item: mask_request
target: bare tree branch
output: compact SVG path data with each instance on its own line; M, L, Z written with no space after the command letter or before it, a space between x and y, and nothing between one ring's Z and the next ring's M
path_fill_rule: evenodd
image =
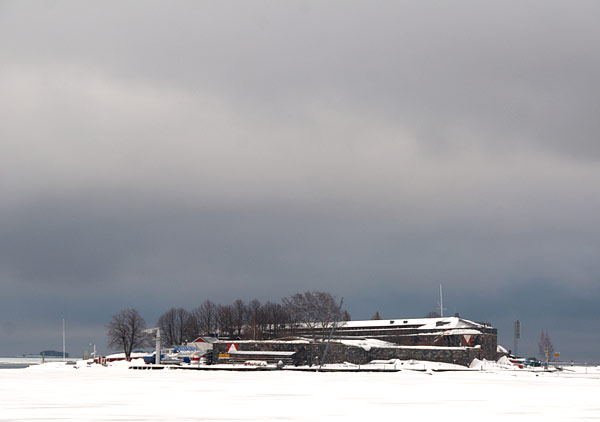
M335 297L329 293L317 291L311 292L308 291L303 294L297 293L287 298L282 299L287 312L290 314L292 320L302 323L314 340L319 333L323 340L327 334L327 330L331 325L341 321L343 316L340 305L336 301Z
M143 331L146 327L146 323L137 310L133 309L125 309L114 315L109 323L106 327L109 341L109 347L123 350L127 359L130 358L132 350L139 347L145 347L148 343L148 336Z
M169 347L183 344L186 340L191 341L195 336L193 318L189 312L182 308L171 308L160 316L157 324L161 331L161 340L163 345Z
M198 307L194 309L192 313L194 317L196 325L197 325L196 334L211 335L216 333L217 323L217 305L209 300L207 300Z
M554 348L550 338L547 331L542 330L539 342L538 341L538 346L539 354L543 360L547 351L550 360L552 360L554 356Z

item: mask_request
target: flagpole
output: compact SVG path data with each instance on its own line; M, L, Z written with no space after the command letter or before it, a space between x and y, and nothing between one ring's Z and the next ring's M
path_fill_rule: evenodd
M65 321L63 317L62 322L62 328L63 346L63 359L66 359L66 350L65 331Z

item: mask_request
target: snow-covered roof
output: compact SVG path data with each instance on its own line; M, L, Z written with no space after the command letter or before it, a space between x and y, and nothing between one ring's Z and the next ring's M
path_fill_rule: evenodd
M304 344L311 343L311 340L305 338L297 337L292 338L288 337L289 338L281 338L269 340L218 340L218 343L222 344L226 343L227 344L235 343L233 344L246 343L254 343L258 341L261 343L295 343Z
M189 343L214 343L218 340L216 337L206 336L199 336L201 337L198 337L193 341Z
M394 328L400 328L405 326L417 329L475 329L484 327L485 325L457 317L446 317L444 318L431 318L409 319L402 318L381 320L344 321L339 324L339 328L381 328L385 327Z
M185 352L191 352L200 350L197 347L188 345L183 345L176 347L173 351L174 353Z
M473 329L450 329L452 330L447 330L442 333L444 335L476 335L481 334L481 331Z

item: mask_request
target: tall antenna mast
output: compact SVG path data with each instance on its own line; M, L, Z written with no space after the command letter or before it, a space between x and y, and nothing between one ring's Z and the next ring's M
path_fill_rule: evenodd
M443 299L442 288L442 284L440 284L440 317L443 317Z
M520 339L521 333L521 324L520 320L517 320L514 325L514 343L513 354L514 356L518 356L518 340Z

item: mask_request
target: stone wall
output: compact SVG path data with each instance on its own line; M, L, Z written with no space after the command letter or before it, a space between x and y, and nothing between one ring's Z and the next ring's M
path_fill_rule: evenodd
M350 346L339 343L331 342L324 363L339 363L348 362L356 364L365 364L374 360L387 360L391 359L410 360L422 360L452 363L467 366L476 358L481 359L486 358L482 347L455 347L421 348L396 346L392 347L373 348L366 350L360 347ZM235 343L239 351L294 351L297 353L292 357L295 365L319 365L326 346L326 343L265 342L241 341ZM227 354L230 342L220 342L213 345L215 363L227 363L227 359L219 358L219 354Z
M460 347L465 346L470 347L479 346L482 352L481 356L486 359L491 360L497 360L497 329L488 326L486 327L479 327L475 330L480 332L480 334L471 335L470 342L466 343L463 335L459 334L443 334L447 331L443 328L437 329L425 330L416 328L394 327L389 327L373 329L363 329L365 328L339 330L334 334L334 338L368 338L380 340L392 343L401 346L411 346L415 347L424 346L453 347ZM294 334L303 337L310 338L313 333L309 330L295 330Z

